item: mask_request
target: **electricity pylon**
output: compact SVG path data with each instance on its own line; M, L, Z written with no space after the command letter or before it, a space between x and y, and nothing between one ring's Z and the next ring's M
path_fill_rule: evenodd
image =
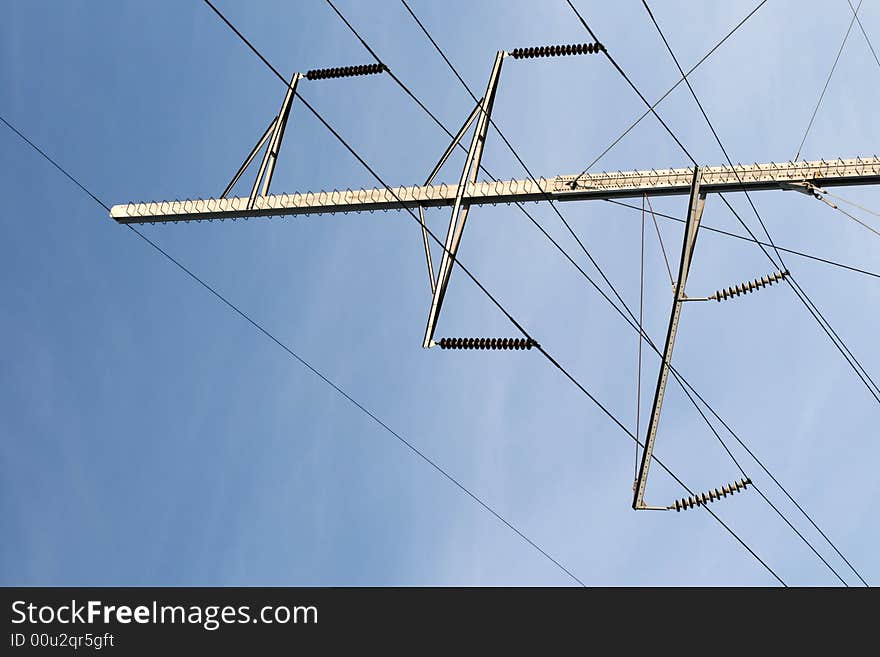
M326 214L414 209L419 215L432 298L422 344L424 348L438 346L444 349L530 349L536 344L528 339L498 338L444 338L435 342L434 334L470 207L481 205L520 202L603 200L681 195L689 198L679 269L639 472L633 486L633 508L637 510L680 510L703 505L743 489L752 482L747 478L664 506L647 506L644 497L682 305L688 301L718 301L762 288L788 276L788 271L775 272L756 280L718 291L709 297L689 297L685 291L703 210L708 194L764 190L793 190L812 195L817 187L880 184L880 157L757 164L593 173L518 180L478 181L480 164L504 60L599 53L604 49L600 43L517 49L497 52L484 94L440 158L423 185L275 194L268 193L296 88L300 79L319 80L382 73L386 68L381 64L315 70L293 75L280 109L221 195L217 198L131 203L112 206L110 216L120 224L136 224L314 214ZM452 211L438 271L435 278L423 210L432 207L452 207ZM433 179L472 126L473 132L458 184L433 184ZM228 197L229 193L264 145L265 153L248 197Z

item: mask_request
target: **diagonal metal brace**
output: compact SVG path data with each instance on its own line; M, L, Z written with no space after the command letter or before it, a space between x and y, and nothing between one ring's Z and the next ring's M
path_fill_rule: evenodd
M423 340L423 347L427 348L431 346L436 325L466 220L469 206L463 202L467 187L476 182L495 97L503 60L506 55L505 51L498 51L480 107L479 115L457 189L438 274Z
M638 510L656 509L645 505L644 498L646 483L658 427L661 408L665 391L682 304L687 299L685 289L706 196L700 190L702 171L700 167L695 167L690 192L687 219L684 233L680 264L668 330L654 396L651 415L640 467L634 487L633 509Z
M434 178L445 163L466 132L478 115L481 110L483 101L480 99L458 132L453 138L451 142L438 161L427 178L423 186L428 186L432 183ZM423 207L419 205L418 210L421 227L430 287L432 295L436 292L436 284L435 280L428 236Z
M298 81L304 76L299 73L294 73L291 79L279 112L272 120L231 181L219 198L225 198L254 159L259 150L268 142L259 170L253 184L248 200L247 209L253 209L258 192L260 196L267 196L270 186L295 92Z
M250 152L242 165L237 171L233 178L221 194L219 198L226 198L229 193L238 181L243 173L249 166L259 151L270 137L274 131L277 120L277 116L272 118L268 126L257 143Z

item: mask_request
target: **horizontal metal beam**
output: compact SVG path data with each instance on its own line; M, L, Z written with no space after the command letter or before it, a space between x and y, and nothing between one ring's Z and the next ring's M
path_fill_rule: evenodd
M120 204L111 208L110 216L120 223L144 223L308 214L327 214L425 207L454 206L458 185L435 185L328 191L270 195L257 197L252 209L248 209L248 198L216 198ZM558 176L554 178L533 180L485 181L468 184L463 200L463 205L475 205L548 200L566 201L689 194L693 173L693 168L668 169ZM749 190L787 189L793 183L808 181L817 186L868 185L880 184L880 157L744 165L702 168L701 192L705 194Z

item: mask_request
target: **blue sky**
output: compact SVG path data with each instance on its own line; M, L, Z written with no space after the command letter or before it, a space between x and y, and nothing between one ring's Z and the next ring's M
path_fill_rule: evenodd
M4 128L0 133L3 249L0 390L0 583L16 585L569 585L571 580L455 487L123 227ZM634 513L630 508L634 449L629 439L536 353L423 351L419 344L430 299L418 230L406 213L391 213L147 226L145 232L429 455L588 584L775 585L775 580L705 513ZM284 87L201 2L6 2L0 33L0 112L108 203L218 195L281 102ZM879 577L876 453L878 406L787 287L777 286L737 301L686 307L675 352L676 365L760 456L870 583ZM532 333L627 425L635 425L636 337L513 206L472 210L459 257ZM692 76L693 84L734 161L786 161L793 156L852 13L846 4L772 0ZM644 110L638 99L602 57L506 61L493 116L536 176L578 172ZM303 84L300 90L391 185L420 183L445 147L447 138L385 75ZM482 90L496 50L589 40L564 2L413 2L414 8L470 84ZM218 2L219 6L283 73L370 62L369 56L323 2ZM466 117L472 102L398 2L340 2L339 6L388 65L452 129ZM804 149L806 159L880 153L876 118L880 73L860 33L854 28ZM800 193L764 192L753 197L777 243L878 271L880 239ZM788 255L788 266L870 372L880 376L878 280ZM376 182L300 105L294 105L273 185L278 192L371 186ZM679 76L639 2L576 3L607 47L648 98L657 99ZM835 584L833 577L753 491L715 504L715 510L788 584ZM669 385L656 452L692 489L705 491L740 475L676 385ZM604 202L560 206L630 304L638 300L639 214ZM651 5L684 67L692 65L755 4L666 2ZM772 267L755 246L703 231L692 266L689 293L707 292L766 274ZM515 335L506 321L464 276L454 273L437 336ZM688 160L657 123L647 118L596 167L607 170L685 166ZM684 85L660 106L661 115L702 164L724 161ZM646 330L661 342L670 305L665 269L649 224L646 267ZM746 471L831 561L834 555L746 457ZM490 132L483 163L499 177L525 177L501 141ZM683 492L654 466L647 500L666 505ZM718 198L708 198L703 224L742 232ZM549 207L529 208L573 255L576 247ZM659 359L645 353L643 419L648 412ZM880 6L864 3L862 24L880 46ZM851 188L843 195L877 209L878 190ZM656 200L656 210L683 216L685 198ZM681 225L661 222L664 240L677 251ZM449 211L432 210L427 219L442 234ZM743 199L734 200L744 219L758 228ZM458 158L439 177L457 180Z

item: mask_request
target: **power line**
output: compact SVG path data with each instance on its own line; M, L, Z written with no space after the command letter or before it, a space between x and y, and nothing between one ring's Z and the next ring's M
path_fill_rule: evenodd
M880 399L871 387L871 384L880 391L877 385L855 357L828 321L792 276L788 276L785 280L838 350L875 399L880 403ZM602 49L605 56L638 96L691 161L696 166L697 162L635 85L606 49ZM719 194L725 204L768 258L777 268L785 269L784 265L778 264L763 247L763 243L758 239L723 195ZM782 263L782 257L747 191L743 190L770 243ZM585 29L593 39L598 40L596 35L570 0L566 2ZM676 59L676 63L685 83L690 87L690 82ZM734 173L739 180L739 175L734 167Z
M659 115L654 108L612 56L605 47L602 52L608 60L621 76L649 109L649 110L660 123L669 135L686 155L691 161L694 166L697 166L697 162L664 120ZM567 3L591 37L598 42L598 38L577 9L570 0L566 0ZM682 78L687 84L687 79L682 70Z
M875 399L880 405L880 388L834 329L796 279L792 273L785 280L844 357ZM775 266L783 270L789 270L786 265L748 191L743 187L744 194L779 260L779 265L762 246L760 248ZM740 184L742 183L739 174L694 90L689 80L685 79L685 83L699 108L716 141ZM641 1L680 73L684 72L668 41L645 0ZM754 236L751 231L723 194L719 194L725 204L747 231ZM585 27L592 33L579 13L575 10ZM670 130L655 111L655 115L668 130ZM571 1L567 0L572 9Z
M863 269L800 251L787 248L781 246L777 246L781 251L804 258L813 260L868 276L880 278L880 273ZM700 231L707 231L749 242L756 242L754 238L727 231L706 225L701 222ZM612 199L602 199L607 202L637 211L640 211L639 207L616 200ZM685 224L685 220L674 216L654 211L655 215L663 218ZM769 243L763 243L759 241L758 243L769 247Z
M722 142L697 96L689 80L685 77L685 83L687 87L698 106L708 126L734 174L738 183L743 184L740 176L726 150ZM641 1L678 69L683 75L683 70L669 43L645 0ZM752 207L762 226L769 242L773 245L773 241L768 232L761 218L752 202L747 190L744 187L743 191ZM776 251L781 267L785 269L781 254Z
M877 402L880 404L880 389L814 303L800 286L792 274L784 278L788 284L844 358ZM696 161L690 153L646 99L606 49L602 49L605 56L640 98L655 117L696 167ZM763 247L760 242L723 194L718 195L743 227L772 263L779 269L788 269L783 265L778 263ZM772 247L782 263L782 257L747 191L742 188ZM596 36L583 17L570 0L565 0L590 36L596 40ZM734 166L734 172L739 180L739 176ZM676 60L679 71L684 73ZM685 80L689 87L689 81Z
M776 513L788 526L809 548L812 552L835 576L846 588L848 584L833 567L816 549L810 542L793 524L782 512L764 493L753 481L752 486L760 496ZM703 412L699 405L694 404L702 418L740 472L743 478L748 477L744 469L729 448L709 419ZM840 556L849 564L845 557L841 554ZM685 389L686 393L690 399L689 392ZM742 446L742 441L737 439ZM760 466L766 471L763 465Z
M734 171L736 170L717 132L711 122L707 114L693 88L689 80L685 80L687 86L691 94L698 106L716 141L717 142L729 164ZM669 53L676 65L680 72L682 71L681 67L675 54L661 28L659 24L655 18L648 5L646 0L642 0L642 3L651 19L666 47ZM746 190L742 190L745 192L746 196L761 224L767 234L771 244L772 246L774 242L770 238L766 228L756 208L752 202ZM810 547L829 568L831 568L829 564L821 557L809 543L804 539ZM782 258L778 251L776 252L780 259L780 262L784 265ZM846 561L845 557L838 551L838 554ZM832 572L840 578L840 577L832 568ZM830 545L836 550L838 549L832 544ZM800 536L803 538L800 533L795 530L798 534ZM737 177L739 181L739 174L737 173ZM856 571L856 575L861 577ZM728 202L728 207L731 207ZM839 336L837 340L840 340ZM810 301L811 305L813 303ZM847 561L848 565L850 563ZM806 293L803 294L806 296Z
M413 11L406 2L406 0L401 0L407 10L425 34L429 40L447 64L453 71L453 72L471 96L471 97L475 99L475 96L468 86L447 57L440 47L427 30L427 29L424 25L418 18ZM721 443L724 448L730 453L730 452L723 440L717 433L714 428L702 412L698 406L688 390L689 387L693 391L708 408L717 416L717 414L708 404L693 388L690 384L686 382L682 382L682 377L670 364L670 368L674 375L676 379L682 387L686 395L701 415L706 422L709 427L713 432ZM762 496L768 503L783 519L808 546L833 573L840 579L840 576L836 572L813 547L794 526L790 523L786 517L782 515L780 511L765 497L764 497L762 492ZM621 303L633 319L635 318L632 312L617 292L613 285L604 274L601 269L586 249L582 242L581 242L575 234L575 238L588 257L593 263L602 275L604 279L615 293L617 297ZM498 130L499 134L513 154L533 180L534 182L534 178L531 174L528 168L513 148L509 141L505 138L503 134L495 123L493 121L493 126ZM663 361L663 356L657 349L653 344L651 340L644 333L644 332L640 322L637 330L640 334L644 336L646 340L658 354ZM559 215L563 222L569 230L574 235L573 231L550 199L548 199L556 212L558 216ZM363 43L363 39L359 36L352 26L346 20L345 22L351 31L352 30L361 42ZM599 290L602 295L609 301L616 310L620 313L620 311L612 301L600 290ZM578 267L582 274L596 287L595 283ZM594 40L597 40L595 34L587 28ZM571 259L564 251L562 251L570 261ZM632 323L624 316L625 320L632 325ZM618 67L615 62L615 66L622 72L619 66ZM375 56L375 54L370 48L370 52ZM657 117L662 123L662 119L658 116ZM634 85L630 82L631 86L635 89ZM683 73L683 79L687 77ZM685 387L684 383L687 383L687 387ZM661 248L662 246L662 237L661 239ZM326 0L331 4L330 0ZM669 130L667 126L663 125ZM606 56L608 51L603 51L606 52ZM672 134L673 138L676 137ZM740 439L736 436L737 440ZM659 229L658 231L658 237L659 235ZM586 28L586 24L584 23L584 24ZM628 82L630 80L627 78ZM636 89L637 93L639 91ZM337 13L339 13L337 9ZM557 247L561 249L561 247ZM597 286L597 290L599 289ZM656 111L655 114L656 117Z
M451 256L462 271L505 316L526 339L533 341L539 352L601 410L611 420L632 439L638 442L638 438L571 374L542 346L524 328L465 266L451 254L440 239L427 228L427 234ZM375 171L319 113L296 91L296 95L313 115L350 153L400 204L417 224L421 225L418 218L412 210L406 207L393 188L389 187ZM287 88L291 87L284 78L228 20L209 0L203 0L223 21L270 69ZM709 507L702 506L723 527L769 572L785 587L784 581ZM654 461L691 495L694 494L671 470L655 457Z
M799 284L795 277L790 274L784 279L792 287L826 334L832 341L862 381L875 400L880 404L880 387L852 352L834 328Z
M880 388L819 309L799 283L793 273L789 273L784 280L789 286L822 330L865 386L874 399L880 404ZM780 262L778 263L764 247L766 243L759 241L754 234L722 192L718 194L722 201L765 255L777 269L788 270L781 255L780 250L770 236L767 229L747 191L743 190L769 241L769 245L776 252Z
M853 12L855 16L860 29L874 58L880 68L880 59L877 54L863 25L860 18L858 17L857 10L853 7L851 2L848 0L847 1L850 8Z
M649 210L653 221L666 268L670 279L670 285L674 288L675 284L670 265L662 238L662 235L660 231L659 226L656 220L656 217L647 194L643 198L647 201Z
M880 388L871 376L801 286L791 273L785 280L844 357L875 399L880 405ZM761 216L747 191L743 188L744 194L779 260L778 266L765 248L759 247L773 264L781 269L788 270L783 258L776 246ZM689 80L684 80L691 94L697 104L715 139L740 183L740 178L725 148L694 90ZM682 72L681 66L662 30L653 15L646 1L641 0L662 39L677 68ZM754 237L751 231L723 194L719 194L726 205L747 231Z
M880 216L880 214L853 202L831 193L808 182L806 184L812 193L813 197L857 223L880 238L880 232L872 226L863 221L851 213L823 197L826 195L853 206L875 216Z
M678 379L679 385L686 385L700 401L734 438L740 445L794 505L823 538L861 581L865 586L869 586L867 582L837 547L827 534L822 530L808 513L803 508L791 494L751 449L727 423L697 391L693 387L688 381L682 378ZM725 231L709 227L702 227L710 231L727 235L748 241L755 241L749 238ZM638 211L639 207L613 200L609 200L609 202ZM847 266L811 256L794 251L791 252L806 257L812 257L816 259L843 267ZM673 216L657 212L658 216L684 223L684 220L678 218ZM703 414L698 410L712 430L714 434L716 432ZM880 274L875 274L871 272L862 272L872 275L880 277ZM787 518L782 518L791 526ZM722 446L727 449L723 441L721 441ZM832 569L839 578L841 577ZM692 402L694 400L688 395ZM674 373L674 368L670 368ZM779 512L774 506L774 510ZM798 535L801 534L795 530ZM763 498L763 493L760 493Z
M697 166L697 162L688 150L674 133L668 125L657 112L654 107L650 105L645 97L619 65L607 49L603 48L602 51L608 60L624 79L638 96L674 141L675 141L685 154L691 161L694 166ZM799 292L799 286L796 287L796 282L792 281L793 277L789 276L786 280L795 292L796 294L807 307L809 311L814 317L826 333L831 337L830 333L820 321L816 314L818 310L813 303L802 298ZM743 189L749 202L765 233L771 245L782 263L782 258L771 237L760 215L752 202L750 197L745 189ZM572 4L571 0L565 0L584 28L591 36L594 40L599 41L596 35L587 23L576 7ZM751 236L756 244L761 244L754 235L751 230L727 200L723 194L719 194L725 204ZM880 397L874 394L861 374L845 355L844 356L856 372L860 379L869 387L869 392L873 394L880 404ZM693 90L687 77L676 59L676 64L683 79L693 94ZM775 264L777 263L770 254L762 247L761 248L772 263L779 268L784 268L783 266ZM741 182L738 172L737 172L731 161L731 166L739 182ZM844 353L840 346L839 347L832 337L832 341L841 353ZM846 348L845 343L842 347ZM833 328L830 327L833 333ZM706 117L707 121L708 123L708 117ZM696 100L695 93L694 96Z
M742 19L717 43L672 86L639 117L581 171L572 182L573 187L581 177L594 166L609 152L664 100L722 45L760 9L768 0L761 0L757 6Z
M750 456L785 495L789 500L801 513L863 583L866 587L870 586L866 581L826 534L781 483L738 435L700 395L693 387L687 384L694 393L712 414Z
M683 378L677 379L680 385L686 385L690 390L740 445L785 495L864 584L868 586L867 582L821 528L816 523L791 494L751 449L715 410L706 401L687 380ZM838 263L795 251L789 251L792 253L842 267L852 269L880 278L880 274L857 269ZM755 241L754 239L706 226L701 226L703 229L747 241ZM638 211L641 208L618 201L609 199L608 202ZM683 219L662 213L656 212L657 216L684 223ZM674 368L670 367L674 373Z
M793 160L797 161L813 123L826 92L841 55L857 17L862 1L860 0L859 4L853 11L853 17L850 21L849 25L822 90L795 156Z
M696 167L696 161L685 147L659 115L653 107L649 105L643 94L638 89L632 81L626 74L606 49L602 50L608 60L621 75L630 86L641 99L645 105L649 107L649 110L655 117L691 160ZM696 394L700 398L701 402L709 408L716 417L720 420L720 418L716 412L706 402L693 387L691 384L683 380L683 378L678 375L674 367L670 363L669 368L673 373L676 379L682 386L685 391L686 395L690 398L693 404L693 400L688 392L688 388ZM569 6L575 14L585 29L591 36L594 40L598 41L598 39L583 17L574 5L572 4L571 0L566 0ZM818 310L810 300L808 303L808 299L802 299L800 293L790 281L789 283L795 291L797 296L804 302L813 316L819 321L814 312L818 313ZM758 243L757 239L745 223L739 216L734 209L724 197L720 195L728 207L737 218L756 243ZM766 233L771 244L775 248L772 238L771 239L764 224L753 203L752 207ZM679 65L679 70L686 83L690 88L690 84ZM821 322L819 322L824 331L831 337L830 333ZM844 353L840 346L832 339L832 341L841 353ZM856 372L859 377L867 386L867 382L862 378L861 373L856 370ZM765 249L765 253L769 259L773 262L773 258ZM855 370L855 366L851 364L847 357L847 361ZM829 324L829 328L833 331L833 329ZM873 393L869 386L869 392ZM785 279L789 282L789 277ZM737 440L739 441L739 439L736 435ZM749 201L751 203L750 198Z
M864 222L851 213L836 205L829 202L829 206L841 213L855 222L873 233L880 238L880 231L879 231L870 225Z
M587 586L582 580L483 500L401 434L396 431L314 366L217 290L131 224L125 224L130 230L160 254L209 292L334 390L438 472L572 579L582 586ZM0 116L2 122L72 182L109 213L110 207L101 200L65 169L4 118Z
M861 205L850 200L844 198L840 196L827 191L821 188L820 193L836 199L847 204L855 207L867 213L880 218L880 212L875 211Z
M586 587L585 583L570 570L489 505L401 434L393 429L377 416L264 328L178 261L132 227L135 232L182 270L256 328L342 396L403 444L415 454L482 507L557 567L581 586Z
M4 118L0 115L0 120L12 131L49 162L59 171L109 213L111 208L96 196L41 149L32 141Z

